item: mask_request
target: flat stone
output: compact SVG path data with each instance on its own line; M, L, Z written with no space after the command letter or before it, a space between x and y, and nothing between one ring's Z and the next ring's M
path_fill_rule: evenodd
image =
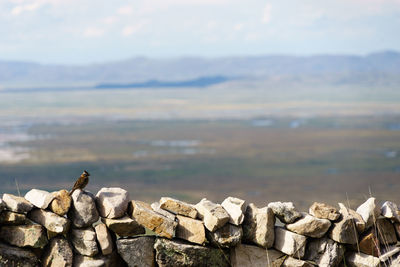
M28 249L19 248L17 247L8 245L0 242L0 266L9 267L40 267L39 260L35 254Z
M193 243L199 244L203 244L206 242L206 238L204 225L202 221L193 219L188 217L177 215L178 223L176 230L176 237L186 240Z
M49 205L51 201L52 201L54 197L53 194L50 193L46 191L37 189L31 189L30 191L25 194L25 199L29 201L31 203L38 208L42 209L46 209Z
M346 262L347 266L352 267L377 267L381 264L379 258L368 255L361 253L352 252L346 254Z
M308 236L308 237L319 238L323 236L329 229L331 225L331 222L327 219L320 219L313 216L306 214L308 213L303 213L302 215L303 217L299 219L295 222L291 224L287 224L286 227L289 230L298 234Z
M380 243L374 229L370 229L369 231L361 236L360 239L358 247L360 251L361 252L365 254L370 255L377 257L380 255Z
M317 218L323 219L327 219L333 221L338 220L341 215L338 210L334 207L330 205L323 203L314 202L309 209L309 214Z
M45 230L41 225L33 224L35 225L28 225L6 226L2 226L0 229L0 238L12 245L19 247L24 247L43 248L48 242Z
M307 239L306 237L289 231L283 228L279 227L275 227L275 237L274 248L277 250L282 252L286 254L300 259L304 257Z
M346 207L343 203L338 203L338 204L340 208L339 212L342 214L343 214L343 216L352 218L354 222L358 233L363 233L365 230L366 226L364 221L360 214L359 214L355 211L351 209Z
M389 260L390 259L391 261L391 265L389 266L400 266L400 261L397 262L397 265L393 265L394 263L394 261L392 257L400 252L400 247L396 246L390 246L392 247L388 247L385 253L383 253L380 257L379 255L379 259L381 262L385 262ZM400 254L396 256L399 260L400 257Z
M114 253L107 255L97 255L93 257L86 256L78 254L75 254L74 257L73 266L76 267L110 267L121 266L125 266L125 264L118 254L114 252Z
M57 191L52 193L54 198L50 204L49 206L50 210L58 215L63 216L68 213L69 210L71 206L72 200L70 195L69 197L69 193L67 190L63 189L64 190Z
M113 249L113 241L111 233L108 230L105 224L101 223L97 225L96 224L95 229L96 235L101 251L103 255L108 255L112 253Z
M170 238L174 237L177 224L178 223L152 210L151 206L149 204L139 201L131 201L131 208L132 212L131 216L141 225L151 230L160 236Z
M72 196L72 204L70 209L68 213L68 218L70 218L74 226L79 228L91 226L95 222L99 219L99 215L96 206L94 197L91 193L78 189L73 192Z
M121 256L123 260L127 263L129 267L135 267L139 266L148 267L155 267L155 254L154 250L155 236L144 236L142 237L131 238L125 239L118 239L116 243L118 252Z
M65 234L69 230L70 224L70 223L69 219L60 216L52 212L40 209L34 209L28 215L31 220L43 226L48 230L55 233L61 233Z
M194 206L185 202L177 200L172 198L166 197L162 197L159 202L160 204L160 208L168 211L173 213L177 215L180 215L192 218L196 218L197 216L197 211L194 207Z
M170 240L163 238L157 238L154 247L156 251L156 261L159 267L182 266L190 267L201 266L226 267L230 266L229 257L229 252L221 249L215 248L204 247L199 245L190 244L180 240Z
M272 202L268 204L268 207L272 209L273 213L277 216L280 221L284 223L292 223L298 219L302 217L301 213L297 211L293 203L291 202Z
M108 218L118 218L124 216L127 210L128 205L129 201L129 194L125 189L119 188L114 187L112 188L102 188L96 195L96 202L97 206L100 216Z
M284 256L284 254L280 252L273 249L269 249L267 250L256 246L241 244L232 248L230 256L232 267L242 267L246 266L251 267L281 266L276 264L278 259Z
M27 223L27 219L25 214L22 214L9 211L4 211L0 212L0 225L18 225L25 224Z
M400 222L400 217L398 213L397 212L399 211L398 207L395 203L388 201L387 201L382 205L381 210L381 214L385 217L389 219L391 219L396 222Z
M229 223L218 229L214 232L209 232L208 230L206 235L208 239L214 246L226 248L233 247L240 243L243 235L242 226L237 226Z
M195 207L198 212L198 217L203 220L205 226L208 230L212 232L225 225L229 220L229 215L221 205L214 203L210 201L205 198L203 198L199 203L195 205Z
M72 248L67 239L62 236L58 236L51 239L49 243L44 252L42 259L42 267L72 267L73 261L73 253Z
M7 210L19 213L26 213L30 211L34 206L28 201L25 198L17 196L10 194L3 194L3 195L2 199L5 205Z
M281 267L313 267L313 265L305 261L293 258L294 257L287 257L283 263L282 263Z
M376 204L376 199L373 197L371 197L357 208L356 212L361 215L361 216L366 224L366 229L374 225L374 224L380 215L380 209Z
M70 232L70 240L76 252L82 255L89 256L95 256L99 252L96 241L96 234L92 226L87 228L77 229L72 229Z
M137 235L144 234L145 233L145 229L135 220L127 216L125 216L125 217L117 219L113 219L103 218L101 219L103 223L105 223L110 230L116 234L121 237L129 237Z
M273 212L271 208L267 207L262 208L258 208L251 202L246 209L245 218L242 225L243 231L243 242L253 243L257 245L261 246L265 248L269 248L273 247L275 230L274 229L275 221L275 217Z
M331 228L328 233L330 238L335 241L340 243L351 244L356 244L358 240L358 235L355 223L352 216L347 216L343 214L342 214L341 218L337 221L333 223Z
M151 204L151 208L156 212L172 220L175 220L176 216L176 215L166 210L160 208L160 204L159 202L155 202Z
M305 259L315 262L319 267L325 267L338 266L342 260L344 255L345 249L344 245L338 243L328 238L324 237L319 239L314 239L308 242L308 246L307 244Z
M386 246L397 243L397 238L394 226L393 225L388 219L383 218L379 218L376 222L376 226L378 231L378 237L382 245Z
M235 225L239 225L243 223L244 218L244 214L246 210L247 206L247 203L243 200L238 198L232 197L227 197L221 204L222 207L226 210L230 217L229 222L230 223Z

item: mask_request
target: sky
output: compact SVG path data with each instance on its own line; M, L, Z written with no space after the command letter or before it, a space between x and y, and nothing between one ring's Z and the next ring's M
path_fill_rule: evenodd
M389 50L400 51L400 0L214 0L13 0L0 0L0 60L33 61L43 63L70 64L87 64L121 60L141 56L157 58L162 57L200 56L211 57L274 54L308 55L315 54L365 54L376 51Z

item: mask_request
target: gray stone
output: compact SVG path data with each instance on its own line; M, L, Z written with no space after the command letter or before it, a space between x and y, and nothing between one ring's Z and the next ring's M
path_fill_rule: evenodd
M21 213L26 213L30 211L34 206L28 201L25 198L17 196L10 194L3 194L3 195L2 199L6 207L6 209L14 212Z
M325 267L338 266L342 260L344 255L345 249L344 245L338 243L328 238L325 237L320 239L316 239L309 241L307 246L306 251L305 259L310 260L314 262L321 267Z
M382 205L381 210L381 214L385 217L389 219L391 219L396 222L400 222L400 217L398 213L397 212L399 211L398 207L395 203L388 201L387 201Z
M46 191L42 190L35 189L31 189L30 191L25 194L25 199L29 201L31 203L38 208L42 209L46 209L49 205L51 201L52 201L54 197L53 194L50 193Z
M144 236L142 237L131 238L125 239L118 239L116 243L118 252L121 256L123 260L127 263L129 267L139 267L137 266L146 267L155 267L155 255L154 250L155 236Z
M151 204L151 208L156 212L172 220L175 220L176 216L176 215L166 210L162 209L161 210L160 204L159 202L155 202Z
M73 253L72 248L69 243L67 239L62 236L57 236L50 240L49 244L46 248L44 254L42 258L42 267L72 267L73 261Z
M327 219L333 221L339 219L340 215L341 215L338 210L334 207L330 205L323 203L314 202L310 208L309 207L309 211L310 215L314 216L317 218L323 219Z
M159 202L160 204L160 208L168 211L173 213L177 215L180 215L192 218L196 218L197 216L197 211L194 207L194 206L185 202L177 200L172 198L166 197L162 197Z
M356 211L359 215L360 214L366 224L366 229L374 225L374 224L380 215L380 209L376 204L376 199L373 197L371 197L358 207Z
M273 249L264 249L256 246L241 244L237 246L232 248L230 256L232 267L263 267L281 266L276 264L278 259L284 256L284 254L280 252Z
M124 216L127 210L128 205L129 201L129 193L125 190L121 188L102 188L96 195L96 200L97 206L100 216L108 218L118 218Z
M19 247L24 247L43 248L48 242L48 240L44 228L40 225L34 224L36 225L27 225L5 226L0 227L0 238L12 245Z
M300 259L304 257L306 247L307 239L306 237L289 231L280 227L275 227L275 237L274 248L286 254Z
M204 244L206 241L206 237L204 225L202 221L193 219L188 217L177 215L178 223L176 230L176 237L186 240L193 243L200 244Z
M319 238L325 235L331 225L330 221L326 219L320 219L313 216L306 214L308 213L302 213L303 217L299 219L295 222L291 224L287 224L286 227L289 230L298 234L308 236L308 237Z
M313 267L313 265L305 261L293 258L294 257L287 257L283 263L282 263L281 267Z
M368 255L361 253L351 252L346 254L346 262L347 266L352 267L377 267L381 264L379 258Z
M328 233L330 238L335 241L341 243L352 244L356 244L358 239L358 235L353 217L342 214L341 218L338 221L334 222L331 228Z
M208 239L214 246L226 248L233 247L240 243L243 235L242 227L240 226L233 225L229 223L218 229L215 232L211 232L207 231L207 237Z
M70 239L73 246L76 252L82 255L89 256L95 256L99 252L96 241L96 234L92 226L87 228L79 229L72 229L70 232Z
M68 218L70 218L74 226L79 228L91 226L95 222L99 219L99 215L96 206L94 197L91 193L78 189L73 192L72 196L72 204L70 209L68 213Z
M272 209L273 213L277 216L280 221L284 223L292 223L298 219L302 217L301 213L297 211L295 207L292 202L272 202L268 204L268 207Z
M246 210L247 206L247 203L243 200L238 198L232 197L227 197L221 204L222 207L226 210L230 217L229 222L230 223L235 225L239 225L243 223L244 218L244 214Z
M72 199L67 190L63 189L64 190L57 191L52 193L54 198L50 204L49 206L50 210L60 216L63 216L68 213L69 210L71 206Z
M27 223L27 219L25 214L22 214L9 211L4 211L0 212L0 226L1 224L6 225L18 225L25 224Z
M116 234L121 237L129 237L137 235L144 234L145 233L145 229L135 220L127 216L118 219L114 219L102 218L102 222L106 224L108 228Z
M274 229L275 221L275 217L273 212L271 208L265 207L260 209L256 207L252 202L247 207L244 220L242 225L243 231L243 242L253 243L266 248L272 248L274 241L274 236L275 232Z
M360 214L359 214L355 211L351 209L346 207L343 203L338 203L339 207L340 207L340 211L339 211L343 216L352 218L354 222L358 233L363 233L365 230L366 226L364 221Z
M103 255L108 255L112 253L113 249L113 242L111 234L108 230L105 224L101 223L97 225L96 224L95 229L96 235L101 251Z
M212 267L226 267L230 266L229 257L229 252L222 249L205 247L197 245L189 244L183 241L177 240L170 240L163 238L157 238L154 247L156 251L156 261L159 267L168 267L172 266L177 267L203 266Z
M380 218L376 220L376 225L378 233L378 237L381 244L387 247L389 245L397 243L397 238L394 226L392 224L388 219L382 218Z
M132 210L131 216L141 225L151 230L160 236L171 238L175 235L175 230L178 223L152 210L151 206L149 204L139 201L131 201L131 205L130 209Z
M20 248L12 246L2 243L0 243L0 266L9 267L39 267L39 260L34 253L27 249Z
M40 209L34 209L36 210L32 210L29 214L29 218L33 221L43 226L48 230L55 233L61 233L66 234L69 229L70 225L70 221L66 218L60 216L52 212Z
M210 201L205 198L203 198L199 203L195 205L195 207L198 212L198 217L203 220L205 226L208 230L212 232L225 225L229 220L229 215L221 205L214 203Z

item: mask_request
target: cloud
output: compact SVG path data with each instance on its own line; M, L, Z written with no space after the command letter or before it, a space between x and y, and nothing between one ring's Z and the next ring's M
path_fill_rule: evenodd
M148 23L143 21L134 25L130 25L126 26L122 29L121 34L126 37L130 36L138 32Z
M261 22L265 24L269 23L271 19L271 11L272 5L269 3L267 3L264 8L263 11Z
M33 2L26 4L20 4L11 9L11 14L17 16L15 15L19 15L22 13L26 11L34 11L40 8L46 2L42 1L33 1Z
M104 35L105 31L102 29L95 27L89 27L87 28L86 28L83 34L86 37L100 37Z
M238 23L234 25L233 29L236 31L241 31L244 27L243 23Z
M118 8L117 13L121 15L131 15L133 12L133 8L130 6L125 6Z

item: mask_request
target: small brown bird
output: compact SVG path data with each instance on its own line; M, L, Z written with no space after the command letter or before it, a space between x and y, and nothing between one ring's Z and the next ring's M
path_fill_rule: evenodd
M89 178L90 174L85 170L84 171L79 178L78 178L69 194L70 195L77 189L82 189L88 184L89 180Z

